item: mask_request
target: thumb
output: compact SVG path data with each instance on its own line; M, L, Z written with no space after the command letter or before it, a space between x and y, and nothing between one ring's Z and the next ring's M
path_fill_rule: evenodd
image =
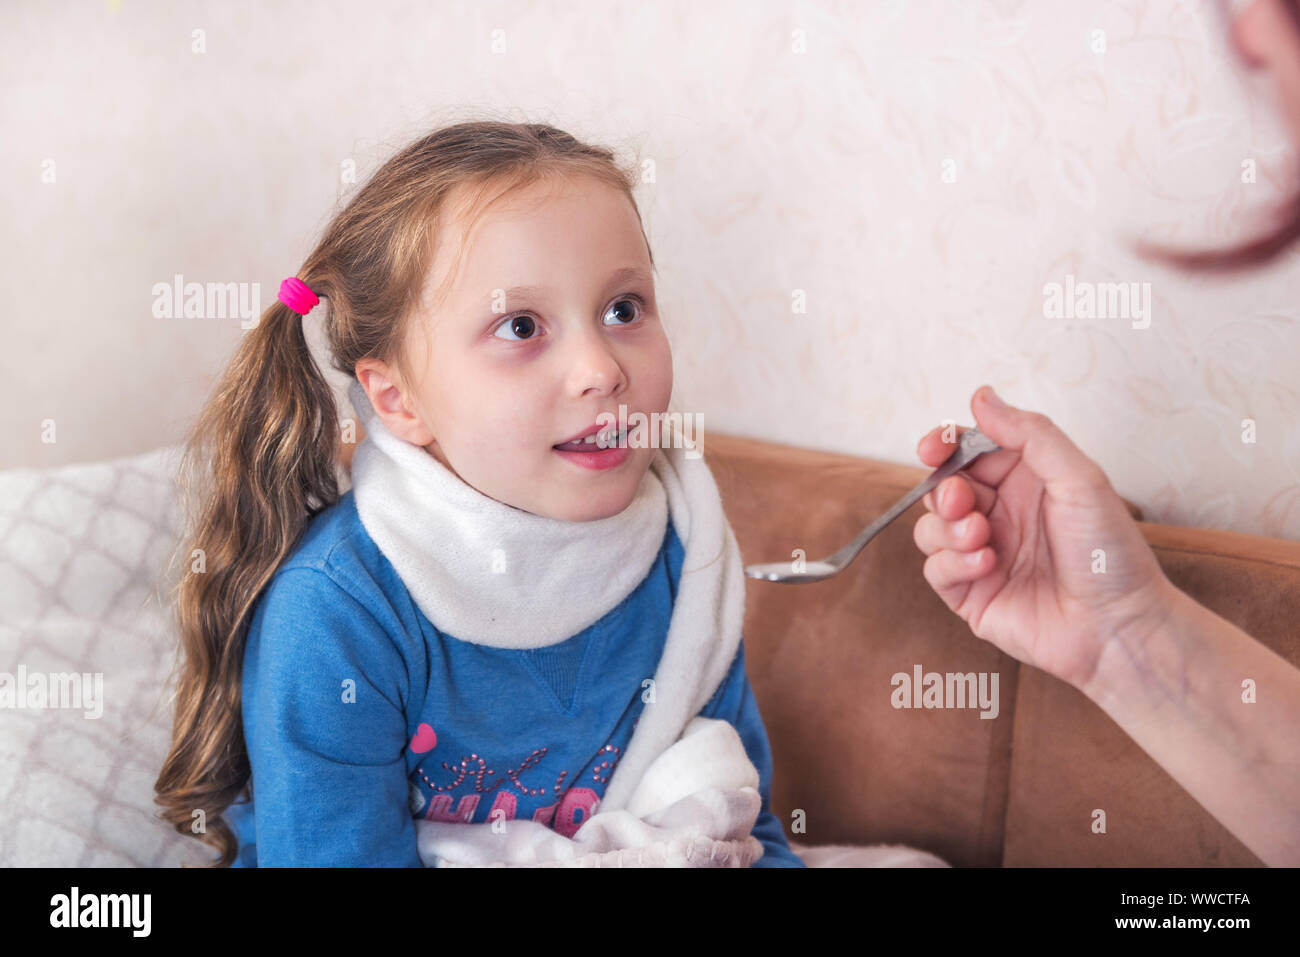
M1102 476L1100 467L1082 453L1046 415L1010 406L998 397L992 387L986 385L978 389L972 399L971 407L978 427L1004 450L1019 451L1023 462L1048 486L1092 480Z

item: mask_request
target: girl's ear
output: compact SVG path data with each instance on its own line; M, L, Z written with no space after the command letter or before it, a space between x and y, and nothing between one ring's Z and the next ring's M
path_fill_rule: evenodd
M396 436L420 447L429 445L434 439L433 433L412 408L397 378L381 360L367 359L358 362L355 370L357 378L382 422Z

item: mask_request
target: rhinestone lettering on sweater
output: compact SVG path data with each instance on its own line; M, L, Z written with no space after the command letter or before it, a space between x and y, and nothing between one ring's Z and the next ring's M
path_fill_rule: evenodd
M455 775L454 781L439 785L429 778L421 766L414 771L433 793L427 800L420 786L412 781L410 787L411 813L424 819L457 823L472 823L483 795L497 792L487 813L487 821L516 819L518 808L517 791L529 797L547 794L547 787L530 787L519 778L522 773L536 766L550 749L543 747L532 750L516 768L507 768L504 776L488 784L484 778L496 774L486 758L476 753L463 757L455 764L441 762L441 767ZM570 771L559 771L554 784L555 801L534 811L531 818L567 837L572 837L585 821L595 813L602 795L590 787L562 786ZM597 754L612 753L613 759L600 760L591 770L593 784L601 785L607 782L618 760L620 748L606 743ZM473 780L473 793L461 794L454 804L452 792L469 780ZM512 787L502 789L508 782Z

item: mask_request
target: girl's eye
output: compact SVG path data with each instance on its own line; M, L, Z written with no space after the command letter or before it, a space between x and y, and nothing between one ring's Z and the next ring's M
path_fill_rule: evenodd
M525 312L508 318L501 323L494 332L494 336L504 338L508 341L526 341L535 337L537 325L534 319ZM627 325L639 317L644 307L640 296L626 296L616 301L606 313L606 317L617 312L618 324ZM510 330L517 338L499 335L502 329ZM635 310L629 310L624 306L629 303L635 304ZM613 325L616 323L606 323L606 325Z
M526 314L523 314L509 318L501 323L494 335L498 335L501 329L509 329L526 340L532 338L535 331L536 324L532 318Z
M632 303L636 306L635 314L639 316L643 307L639 297L624 297L616 302L606 314L607 315L614 311L623 304ZM620 319L620 324L629 324L636 316L632 316L624 320Z

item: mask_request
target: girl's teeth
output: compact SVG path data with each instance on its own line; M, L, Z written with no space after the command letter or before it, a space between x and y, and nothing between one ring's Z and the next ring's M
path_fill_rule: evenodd
M574 440L574 444L596 445L600 439L601 433L595 433L580 440ZM615 440L621 438L622 433L614 433L612 434L606 434L606 448L615 443Z

